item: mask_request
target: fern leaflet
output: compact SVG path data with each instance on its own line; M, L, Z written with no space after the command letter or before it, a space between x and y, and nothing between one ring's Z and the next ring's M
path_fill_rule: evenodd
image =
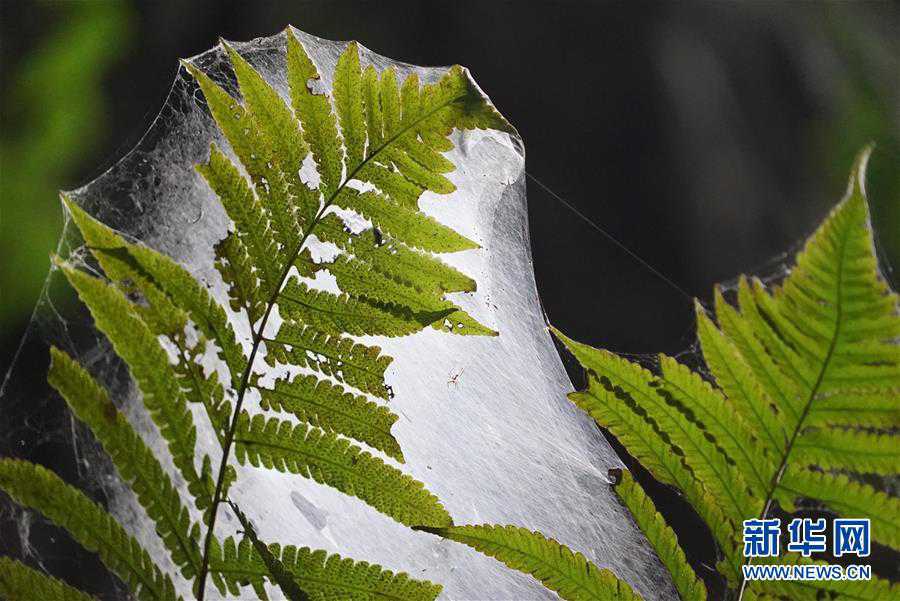
M56 601L94 601L93 597L64 583L57 579L7 557L0 557L0 596L8 601L30 601L34 599L44 599Z
M509 567L531 575L564 599L571 601L602 601L617 600L626 601L640 599L625 582L617 578L607 569L598 568L581 554L539 533L515 526L468 525L419 529L462 543L502 562Z
M632 515L639 528L645 535L671 576L676 589L683 601L705 600L707 596L706 588L691 569L674 533L665 522L647 495L627 470L614 469L610 475L616 479L615 492Z
M78 490L64 483L59 477L45 469L25 461L2 458L0 462L0 486L19 504L39 511L48 519L69 531L75 540L88 550L95 551L106 566L129 586L141 600L173 601L177 598L172 580L155 565L148 554L133 537L129 536L113 517Z

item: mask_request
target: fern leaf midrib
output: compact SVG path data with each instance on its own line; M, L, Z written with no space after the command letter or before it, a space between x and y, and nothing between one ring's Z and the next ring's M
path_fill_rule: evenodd
M791 452L808 416L828 369L839 338L842 319L842 299L841 291L845 261L848 234L848 228L842 227L838 266L836 276L835 325L828 348L817 377L805 401L803 409L786 446L780 463L773 475L759 519L765 519L770 511L775 492L787 468ZM737 601L742 601L747 585L747 580L742 576ZM747 562L752 563L753 557Z
M342 311L338 309L332 309L306 302L290 295L283 294L278 298L289 301L301 307L304 307L314 312L326 314L341 317L346 315L346 311Z
M829 345L828 351L823 359L819 373L807 397L799 419L793 430L784 452L778 468L773 475L760 519L764 519L767 515L774 497L774 493L784 473L792 450L808 416L828 369L839 338L842 318L842 298L840 293L845 259L846 244L848 232L845 227L842 232L838 266L836 278L835 326Z
M369 429L375 430L388 436L393 436L389 428L381 427L374 423L357 417L354 414L346 412L334 407L317 402L314 396L306 397L301 395L280 390L256 386L258 390L274 393L274 394L295 399L322 409L329 413L339 415L351 421L362 425Z
M203 601L205 596L205 586L209 568L209 554L226 475L231 450L243 401L248 385L250 376L266 325L292 267L302 251L308 239L326 211L348 184L366 165L397 140L424 121L457 100L464 97L464 94L457 94L403 126L369 155L347 175L319 210L294 251L286 262L281 274L266 304L266 309L253 336L252 348L244 369L228 432L226 432L222 455L216 479L216 485L210 511L210 519L206 534L197 595L198 601Z

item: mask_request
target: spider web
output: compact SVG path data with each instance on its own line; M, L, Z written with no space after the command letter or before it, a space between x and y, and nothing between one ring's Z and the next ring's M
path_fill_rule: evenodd
M402 469L423 483L440 498L456 522L512 524L539 530L616 572L648 600L675 597L668 576L607 485L607 469L622 464L591 420L565 399L572 386L548 333L535 286L528 234L523 145L520 139L494 131L456 132L450 159L459 167L448 176L458 188L451 198L422 197L423 211L479 243L482 249L441 258L478 281L477 293L451 295L453 300L482 323L500 332L495 338L454 336L428 329L410 337L376 340L394 360L385 377L395 394L389 405L401 417L393 429L407 460ZM211 140L227 147L209 114L199 90L184 68L180 68L164 107L137 146L101 176L70 195L91 214L125 234L173 257L209 288L223 306L227 306L224 286L213 265L214 245L225 236L229 222L219 202L193 168L206 158ZM229 495L251 519L262 540L322 549L444 584L443 598L556 598L537 582L463 546L405 528L356 499L297 475L237 466L238 478ZM175 572L145 513L86 428L71 417L62 400L45 385L46 363L15 361L0 390L1 453L42 463L106 506L170 573ZM51 271L22 346L33 357L55 344L78 358L108 390L184 493L184 487L124 365L112 351L58 271ZM1 550L56 573L78 573L97 560L76 550L59 530L5 498L0 501ZM285 34L234 45L285 98ZM295 30L322 73L324 87L330 90L333 69L346 43L323 40ZM232 92L237 87L221 46L189 60ZM361 47L362 64L396 68L401 78L415 71L423 82L435 82L447 69L419 67L387 59ZM57 253L83 268L94 269L68 216ZM216 457L217 444L204 416L197 412L198 452ZM109 599L128 596L117 579L100 575L89 585ZM224 505L217 534L222 537L240 530L235 518ZM176 577L181 593L189 597L189 584ZM239 339L250 333L237 329Z

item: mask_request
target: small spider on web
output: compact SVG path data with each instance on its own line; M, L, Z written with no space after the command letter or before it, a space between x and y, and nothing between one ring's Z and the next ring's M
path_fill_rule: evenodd
M459 379L465 370L465 367L464 367L454 374L452 371L447 382L448 387L452 385L452 386L456 387L459 383Z

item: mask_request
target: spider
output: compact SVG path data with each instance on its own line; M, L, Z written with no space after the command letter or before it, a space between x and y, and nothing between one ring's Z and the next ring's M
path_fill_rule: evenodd
M457 373L450 376L447 382L448 386L452 385L457 386L458 384L458 379L464 372L465 368L461 368Z

